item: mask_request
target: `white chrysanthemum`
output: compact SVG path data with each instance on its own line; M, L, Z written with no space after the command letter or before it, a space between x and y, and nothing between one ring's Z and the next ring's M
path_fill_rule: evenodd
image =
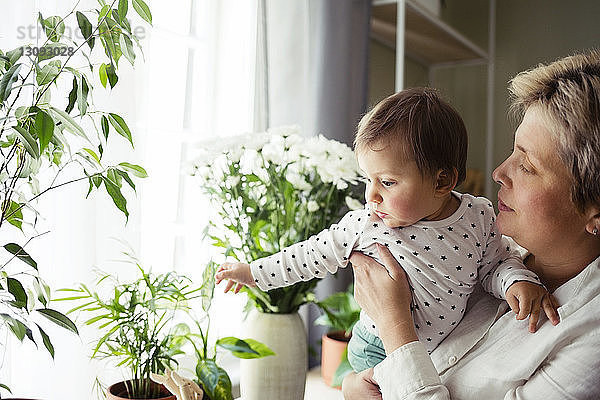
M242 144L242 147L246 149L256 150L260 150L264 145L270 141L271 134L264 132L258 133L253 133L246 135Z
M339 179L335 181L336 188L339 190L343 190L347 188L348 188L348 183L345 181L341 179Z
M315 211L319 210L320 207L319 207L318 203L312 200L307 203L307 210L310 212L315 212Z
M267 133L274 135L285 137L291 136L294 135L299 135L301 134L301 130L299 126L297 125L286 125L288 126L283 126L268 128Z
M237 147L231 148L228 152L228 158L230 162L235 163L239 162L245 150L245 149L240 146L235 146Z
M293 165L292 163L286 172L286 180L292 184L295 188L301 191L305 191L310 190L312 186L308 183L300 173L294 168L289 168Z
M271 140L263 146L261 152L265 160L273 164L282 165L284 160L285 154L285 147L284 138L280 136L272 136Z
M292 144L285 152L283 156L283 160L284 164L288 164L292 163L297 166L298 170L302 170L304 165L303 161L304 157L302 155L302 141L297 144Z
M348 206L350 210L360 210L364 208L364 206L359 200L355 199L350 196L346 196L345 198L345 202L347 206Z
M257 151L253 149L245 149L240 159L240 173L247 174L254 173L256 170L264 168L263 167L262 159Z
M239 182L240 180L240 176L228 176L225 181L226 185L230 187L236 186Z

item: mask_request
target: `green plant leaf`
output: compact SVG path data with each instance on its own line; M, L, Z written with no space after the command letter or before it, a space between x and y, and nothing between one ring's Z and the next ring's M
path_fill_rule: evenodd
M63 50L69 46L61 43L49 43L38 49L37 60L38 63L52 58L62 54Z
M37 278L33 280L33 286L38 299L46 308L49 298L50 297L46 295L46 291L42 288L38 278Z
M17 60L21 58L24 52L24 48L25 47L21 46L13 50L6 52L6 56L8 57L9 61L9 65L11 66L15 64Z
M111 89L115 87L119 79L117 73L116 75L116 70L114 64L110 64L106 67L106 71L108 78L109 83L111 87Z
M129 215L126 205L127 203L125 198L122 194L120 189L118 185L105 177L102 177L106 189L108 193L112 199L116 207L124 213L127 219Z
M44 345L50 354L53 359L54 359L54 355L55 353L54 348L49 337L43 329L37 324L36 324L43 341Z
M87 110L87 99L89 91L89 86L88 86L86 77L82 73L80 80L77 90L77 104L81 115L85 114Z
M50 64L45 65L36 76L37 83L41 86L49 83L53 81L59 73L60 67L58 67L54 64Z
M106 5L102 10L99 16L99 25L98 29L101 41L104 47L106 55L108 56L110 60L117 64L122 53L119 44L120 29L117 25L108 15L110 8Z
M84 138L89 141L89 139L82 128L69 114L62 110L58 109L54 107L50 107L49 111L53 119L60 121L66 130L73 134L77 135Z
M6 250L14 255L19 259L32 267L37 270L37 264L21 246L15 243L9 243L3 246Z
M136 189L135 185L134 183L126 172L120 170L116 170L116 173L124 179L135 192Z
M142 0L132 0L132 4L134 9L140 17L146 21L150 24L152 24L152 15L150 10L147 4Z
M233 337L225 337L217 341L216 344L221 347L231 351L234 356L244 359L252 359L275 355L275 353L266 345L253 339L240 339Z
M216 344L221 347L234 353L242 353L247 354L258 355L258 352L252 349L248 343L243 340L233 337L225 337L217 340Z
M99 76L100 81L103 87L106 88L106 83L107 85L108 78L106 70L106 64L102 63L98 70Z
M226 371L218 366L214 360L200 360L196 367L196 374L209 398L213 400L232 400L233 398L231 391L231 381Z
M119 0L118 7L118 14L120 21L122 21L126 20L126 18L128 10L128 0Z
M12 294L15 300L15 306L19 308L25 309L27 305L27 301L28 297L21 283L16 278L7 278L8 292Z
M81 12L77 11L76 16L78 23L78 25L81 31L83 36L91 50L93 49L94 45L95 39L92 35L93 30L91 24L86 16Z
M65 109L66 113L70 113L73 109L76 101L77 99L78 87L78 83L76 78L74 75L73 80L72 88L71 90L68 97L68 104L66 108Z
M96 161L99 166L100 164L100 159L98 155L92 150L88 148L83 148L82 151L89 155Z
M133 147L132 135L127 125L122 117L118 115L113 113L109 113L108 119L111 124L120 135L128 139L132 146Z
M122 52L125 57L130 63L133 66L135 62L136 55L133 48L133 44L130 38L125 35L121 35L119 38L119 42L120 46Z
M34 126L39 139L40 145L40 153L44 153L43 152L52 138L53 137L55 124L51 116L44 111L40 109L38 109L36 114Z
M12 391L11 390L7 385L0 383L0 388L2 388L6 390L10 393L12 394Z
M58 42L64 34L65 30L65 25L62 18L58 16L52 16L42 20L41 14L39 14L40 19L45 31L46 35L50 41L54 42Z
M102 115L101 120L101 126L103 134L105 138L105 140L108 140L109 130L109 123L107 117L104 115Z
M10 95L12 88L13 84L17 81L22 64L14 64L2 77L0 81L0 104L7 100Z
M40 157L40 153L39 146L37 142L29 132L23 128L19 126L13 126L13 129L17 132L17 136L29 154L36 159Z
M26 334L28 329L27 326L20 321L15 319L14 318L12 323L9 322L9 327L10 329L17 338L22 342Z
M22 204L17 203L11 200L9 207L6 213L6 220L12 225L22 230L22 223L23 219L22 208Z
M122 162L118 164L119 168L124 171L130 173L139 178L147 178L148 176L146 170L142 167L138 165L127 163L129 162Z
M44 308L42 309L37 309L36 311L57 325L62 327L75 333L75 334L79 334L77 328L73 322L66 316L58 311L52 309Z

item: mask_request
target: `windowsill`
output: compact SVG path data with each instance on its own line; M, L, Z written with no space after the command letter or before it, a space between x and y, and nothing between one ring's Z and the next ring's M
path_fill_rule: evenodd
M342 391L331 387L325 384L321 378L320 367L315 367L307 372L307 376L306 383L304 400L320 400L324 399L331 400L343 400L343 396ZM243 400L241 397L235 400Z

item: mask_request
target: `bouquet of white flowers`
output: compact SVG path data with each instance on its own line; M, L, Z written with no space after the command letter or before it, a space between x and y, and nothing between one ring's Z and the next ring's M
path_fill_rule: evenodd
M360 176L353 151L345 144L319 136L307 138L300 136L298 127L282 127L265 132L218 139L200 144L200 155L193 163L192 175L197 177L200 185L210 199L216 215L210 220L207 232L214 245L222 248L224 257L233 256L237 261L247 262L273 254L290 245L306 239L338 221L347 207L354 209L363 207L360 201L352 197ZM263 312L276 313L289 313L297 311L301 304L314 300L313 290L316 284L316 280L301 282L289 287L263 292L255 288L246 289L251 303Z

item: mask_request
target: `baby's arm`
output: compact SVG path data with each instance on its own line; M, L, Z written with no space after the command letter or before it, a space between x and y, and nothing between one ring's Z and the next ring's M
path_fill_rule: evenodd
M250 270L257 286L262 290L269 290L280 287L288 286L301 281L307 281L313 278L322 278L328 273L335 273L339 267L347 266L349 256L357 241L361 232L368 219L368 209L348 212L340 222L302 242L292 245L273 255L254 261L250 264Z
M556 300L543 286L525 281L519 281L512 284L508 289L506 293L506 299L513 312L517 314L516 319L521 321L529 316L529 331L533 333L536 331L541 308L554 326L559 323L559 317L557 313L558 304Z
M235 284L236 286L233 292L238 293L243 286L255 287L256 284L250 270L250 266L249 264L237 262L233 263L227 263L221 264L216 274L216 284L219 284L223 280L227 279L228 281L226 286L224 292L228 292Z
M526 268L522 261L521 256L517 250L512 248L507 238L503 237L493 224L486 247L486 252L480 265L479 278L485 290L496 297L507 300L508 304L515 313L518 320L526 319L529 315L529 332L535 332L539 318L541 308L554 326L559 322L557 311L558 303L542 284L536 274Z

